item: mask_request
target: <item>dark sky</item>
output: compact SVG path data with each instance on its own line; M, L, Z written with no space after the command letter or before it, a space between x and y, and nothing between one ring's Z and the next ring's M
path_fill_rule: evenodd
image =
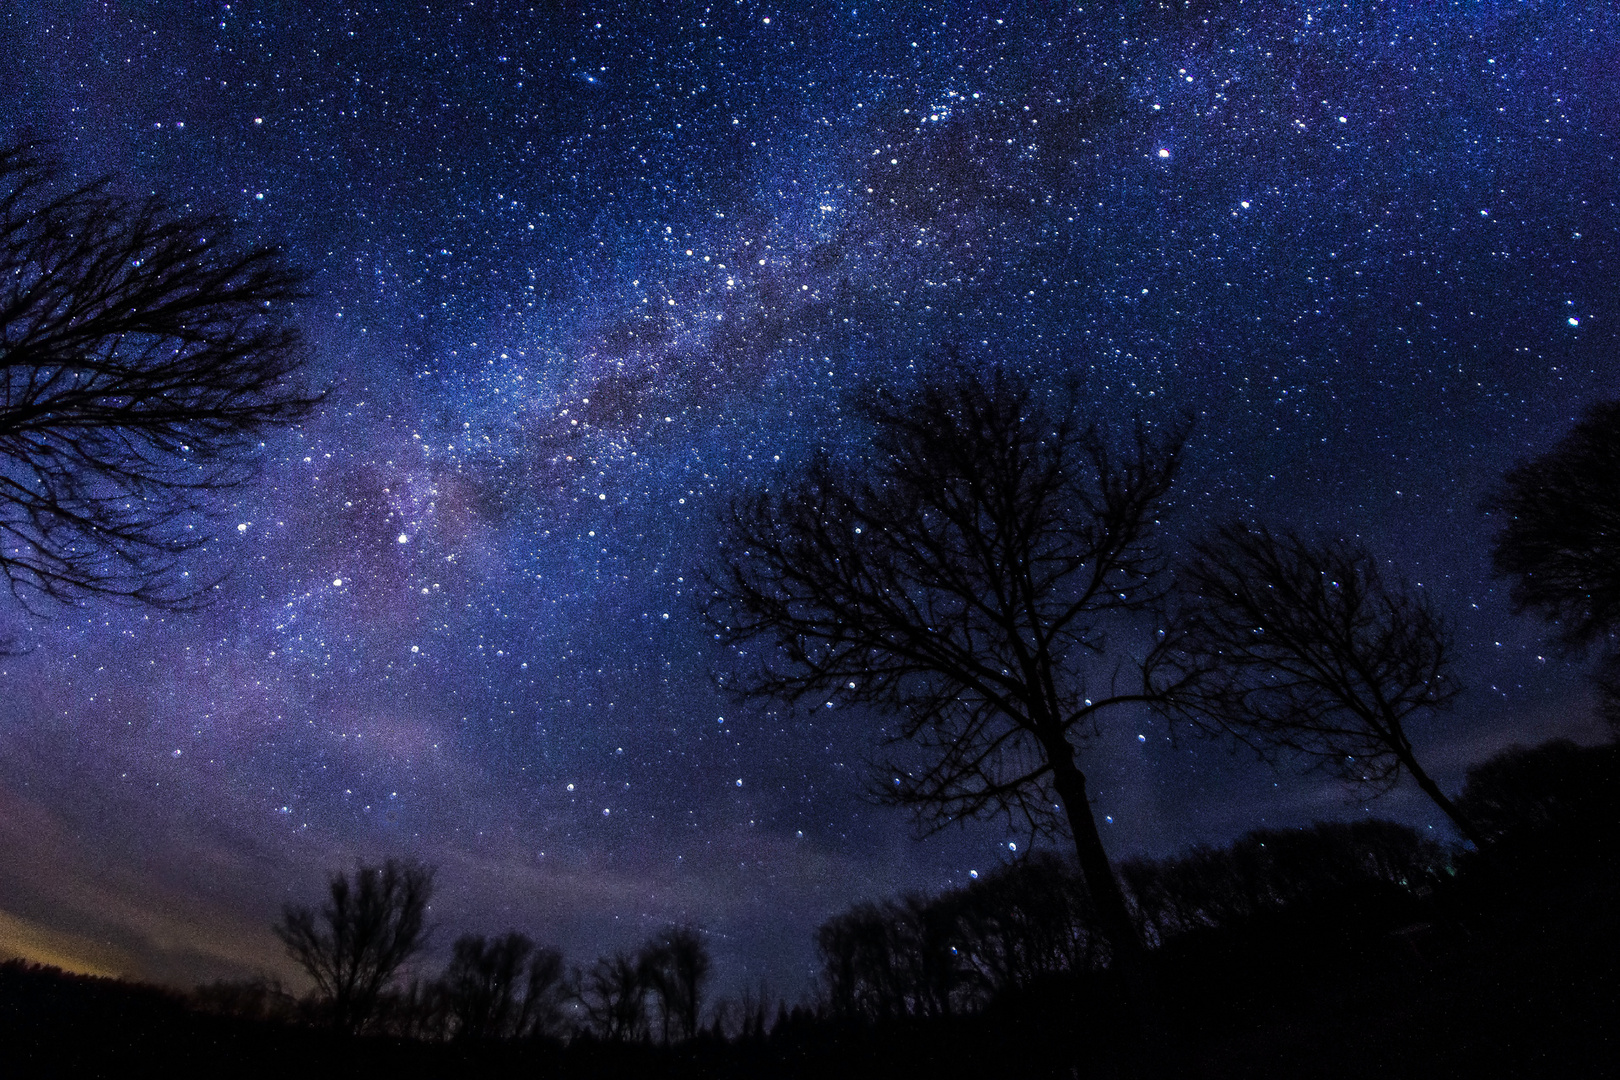
M726 988L765 980L792 999L808 987L813 926L855 900L961 884L1024 840L996 822L917 842L904 815L858 800L876 721L839 709L798 716L728 703L710 685L717 662L692 598L719 507L736 491L854 438L839 405L867 380L906 381L915 362L948 352L1048 380L1080 372L1097 418L1120 423L1190 410L1200 418L1173 521L1181 533L1241 513L1361 538L1431 593L1454 621L1466 696L1417 734L1444 785L1506 742L1596 736L1579 662L1553 657L1488 576L1489 524L1475 507L1505 466L1550 444L1587 403L1615 395L1620 314L1620 14L1592 3L583 4L22 1L0 13L0 136L46 138L74 176L117 173L122 190L232 214L314 274L298 316L328 405L300 430L267 441L260 480L230 506L201 567L232 570L218 603L201 616L88 606L37 617L0 609L23 654L0 660L0 948L81 967L179 982L287 968L267 927L284 901L314 902L329 869L406 853L438 865L440 946L462 931L521 929L584 962L679 919L705 926ZM1122 712L1082 751L1113 853L1164 853L1265 825L1379 813L1446 834L1435 810L1406 788L1372 804L1322 778L1272 772Z

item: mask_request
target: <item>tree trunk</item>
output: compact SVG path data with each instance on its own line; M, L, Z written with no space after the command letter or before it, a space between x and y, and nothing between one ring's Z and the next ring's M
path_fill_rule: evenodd
M1147 1050L1161 1049L1162 1026L1158 1021L1157 998L1146 949L1127 908L1123 894L1104 849L1087 794L1085 777L1074 761L1072 748L1065 739L1059 747L1050 748L1054 787L1063 803L1083 876L1124 985L1129 1005Z
M1485 841L1471 823L1420 766L1412 755L1403 755L1403 761L1415 782L1448 817L1467 840L1469 840L1484 857L1488 858Z

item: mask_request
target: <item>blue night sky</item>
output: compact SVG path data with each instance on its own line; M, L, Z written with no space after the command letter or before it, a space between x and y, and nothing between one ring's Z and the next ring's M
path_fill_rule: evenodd
M766 981L792 1000L811 985L813 927L855 900L960 885L1025 839L992 821L917 842L904 814L859 799L881 720L838 708L795 714L727 701L711 680L725 663L698 616L696 592L720 510L734 495L860 437L839 410L869 380L903 383L931 356L1004 363L1038 381L1079 373L1098 419L1199 417L1170 526L1180 536L1236 513L1362 539L1430 593L1453 620L1466 693L1454 711L1418 727L1419 749L1445 787L1505 743L1598 736L1580 660L1553 656L1488 575L1490 527L1477 502L1507 465L1549 446L1587 403L1615 396L1620 365L1620 14L1586 3L804 3L538 4L19 0L0 14L0 137L47 139L72 177L116 174L121 191L233 215L313 275L297 315L326 404L311 421L266 440L258 481L234 493L195 572L230 575L201 615L98 606L0 613L16 654L0 659L0 950L171 983L290 970L268 928L284 901L314 902L330 869L410 853L439 866L439 946L463 931L523 930L582 962L683 919L708 930L723 990ZM1447 835L1435 809L1407 787L1371 804L1323 777L1272 771L1121 712L1081 751L1113 854L1160 854L1256 828L1377 812Z

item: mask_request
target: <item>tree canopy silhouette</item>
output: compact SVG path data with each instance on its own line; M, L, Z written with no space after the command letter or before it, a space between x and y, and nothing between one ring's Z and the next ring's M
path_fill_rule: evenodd
M515 931L490 939L480 935L462 935L453 945L452 958L439 984L452 1025L454 1039L474 1042L553 1033L558 1026L559 994L564 974L561 954L550 948L537 948L528 937Z
M1186 428L1157 432L1143 424L1122 441L1081 419L1077 391L1051 397L1000 369L986 376L955 368L909 395L877 390L855 406L874 431L869 449L849 465L818 457L799 482L737 502L728 516L707 614L739 662L725 684L746 697L867 705L899 718L889 748L921 762L891 761L874 784L877 798L912 808L930 828L967 816L1006 814L1041 830L1067 828L1113 955L1140 996L1146 958L1099 836L1076 747L1105 711L1143 696L1115 689L1109 631L1158 599L1161 564L1154 542L1161 508L1179 464Z
M1620 834L1620 745L1582 746L1561 738L1532 747L1512 745L1468 769L1465 788L1456 802L1493 844L1516 841L1524 846L1545 851L1550 837L1562 833L1561 839L1613 843L1607 838Z
M1555 626L1562 645L1579 651L1620 629L1620 400L1590 406L1580 422L1549 451L1511 469L1482 505L1484 510L1503 521L1492 544L1493 568L1499 575L1513 579L1511 598L1518 611L1534 613ZM1620 659L1611 645L1598 674L1609 724L1620 727Z
M303 279L274 248L238 243L229 220L219 216L172 211L156 198L134 203L116 195L107 179L64 189L51 162L31 143L0 149L0 461L0 574L24 606L96 596L171 606L195 600L204 587L179 568L180 556L207 544L208 493L244 480L262 430L302 419L319 399L298 385L306 351L286 317Z
M1293 532L1235 522L1199 543L1178 575L1179 604L1147 669L1156 707L1173 718L1191 721L1205 730L1231 734L1266 754L1279 749L1304 755L1345 780L1388 790L1405 770L1469 840L1483 847L1478 832L1419 764L1406 729L1412 715L1447 708L1462 689L1451 672L1449 628L1424 594L1403 582L1386 580L1368 551L1345 542L1309 540Z
M340 871L330 877L327 902L318 913L308 906L287 905L274 929L292 958L310 975L336 1029L357 1034L375 1015L380 997L402 965L425 946L429 931L425 919L433 884L433 870L413 861L389 859L382 866L358 865L352 880Z

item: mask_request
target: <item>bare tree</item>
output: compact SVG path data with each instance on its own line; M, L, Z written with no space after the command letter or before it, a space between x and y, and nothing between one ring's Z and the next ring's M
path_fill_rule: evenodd
M542 946L536 948L531 956L517 1030L518 1035L532 1037L558 1037L563 1029L565 999L570 995L562 954L555 949Z
M599 958L593 966L577 978L577 997L593 1030L606 1039L614 1041L644 1040L648 1036L646 1000L649 988L646 969L637 956L620 950L609 956Z
M687 1040L695 1037L702 1017L703 994L711 973L712 962L702 936L691 926L670 926L642 946L638 956L638 965L649 988L658 998L662 1040L667 1044L675 1034Z
M115 195L108 179L66 189L36 145L0 149L0 432L0 573L20 603L67 602L90 596L175 606L195 600L206 586L178 567L182 556L206 544L210 494L245 479L263 429L302 419L318 400L297 384L306 352L286 317L303 281L275 249L238 243L226 218L172 211L155 199L134 203Z
M451 961L442 980L443 990L454 1025L454 1038L470 1041L509 1038L517 1034L524 1019L524 976L527 962L534 949L533 942L523 934L514 932L492 939L479 935L463 935L454 942Z
M1512 579L1512 599L1519 612L1533 612L1556 626L1560 644L1580 651L1602 640L1608 645L1598 673L1603 712L1610 724L1620 731L1620 657L1611 638L1620 626L1620 400L1593 404L1578 424L1549 451L1510 470L1483 504L1483 510L1502 521L1493 544L1493 566L1498 575Z
M1097 425L1081 423L1076 391L1054 399L1001 370L986 377L956 369L907 398L878 390L856 406L875 432L869 452L847 467L818 458L802 481L737 503L728 518L707 614L738 662L726 685L746 697L866 705L899 717L889 748L918 762L891 761L874 786L878 799L910 807L930 830L964 817L1005 814L1039 830L1068 831L1115 960L1140 1002L1146 994L1145 954L1100 839L1076 750L1103 712L1143 696L1117 690L1112 670L1093 670L1114 654L1108 632L1158 599L1161 563L1154 546L1157 518L1180 460L1185 428L1157 435L1140 423L1121 449Z
M1400 581L1387 581L1368 551L1342 542L1309 540L1295 533L1236 522L1198 543L1178 578L1181 600L1162 642L1149 662L1147 678L1157 705L1166 715L1234 736L1266 754L1278 750L1301 754L1346 780L1387 792L1405 770L1469 840L1482 847L1476 830L1419 764L1406 729L1413 715L1447 708L1462 688L1451 673L1449 630L1424 593Z
M429 931L425 919L433 882L433 870L413 861L388 859L382 866L359 865L352 880L339 871L330 877L328 901L319 913L308 907L288 904L274 929L292 957L310 975L336 1029L357 1034L373 1018L380 996L403 964L425 946Z

